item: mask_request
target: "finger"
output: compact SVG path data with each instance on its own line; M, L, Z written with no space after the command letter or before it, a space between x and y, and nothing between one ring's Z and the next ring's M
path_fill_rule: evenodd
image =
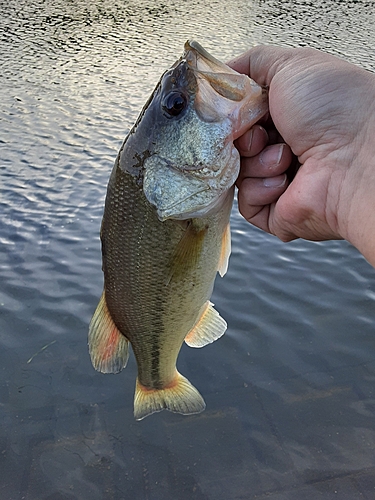
M283 48L271 46L262 46L261 45L253 48L232 60L227 63L230 67L237 71L248 75L259 84L263 86L269 86L273 77L280 68L290 59L295 55L297 49L289 48Z
M262 126L258 125L254 125L253 127L246 132L239 138L235 141L235 145L240 152L241 156L245 156L249 157L257 155L264 149L268 142L268 134Z
M251 215L247 217L244 215L246 212L242 210L242 205L239 197L238 202L239 210L241 214L248 222L262 230L266 232L272 234L269 226L270 214L272 205L267 205L255 207Z
M258 155L251 157L242 157L240 173L237 181L237 185L239 188L244 178L268 178L278 176L281 174L285 173L292 163L293 156L289 147L285 144L276 144L267 147Z
M298 238L293 232L287 231L281 231L279 235L275 233L275 211L278 201L288 187L288 182L285 175L284 181L280 176L280 186L268 187L261 185L261 179L245 179L240 190L238 192L238 205L241 215L250 223L268 233L276 235L285 242ZM266 199L270 200L268 204L263 204ZM266 188L269 194L265 193ZM257 205L257 201L262 202ZM257 185L254 181L258 183Z
M242 182L239 189L239 196L245 213L241 214L247 219L252 216L253 212L259 211L259 206L267 205L276 201L285 190L287 186L287 177L285 173L280 175L268 178L245 178Z
M288 185L285 173L283 178L279 176L279 186L275 186L273 187L264 185L263 179L245 179L242 184L238 192L238 207L241 214L247 221L266 232L271 233L270 226L270 218L272 209L279 198L285 191ZM268 203L264 203L267 199Z
M260 125L264 128L268 136L268 144L272 144L276 143L285 142L280 134L276 128L274 123L270 115L269 115L266 120L261 120L257 123Z
M273 222L276 206L277 208L277 203L273 203L263 206L259 206L257 211L253 213L252 217L247 219L251 224L259 228L268 233L273 234L284 242L289 242L298 238L296 234L287 230L283 230L276 234L273 230Z

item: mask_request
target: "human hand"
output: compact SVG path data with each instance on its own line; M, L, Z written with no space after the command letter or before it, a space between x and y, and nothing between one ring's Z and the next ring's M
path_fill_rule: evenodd
M266 132L258 125L238 139L237 146L241 154L241 172L237 183L239 190L239 210L248 221L286 242L299 237L311 240L320 240L344 238L353 243L375 265L375 205L375 162L375 75L333 56L311 49L288 49L260 46L254 48L229 63L232 68L247 74L258 83L269 87L269 102L270 114L274 127L288 146L275 144L274 129L268 139ZM292 158L292 152L301 165L290 183L285 174ZM249 134L253 136L249 147Z

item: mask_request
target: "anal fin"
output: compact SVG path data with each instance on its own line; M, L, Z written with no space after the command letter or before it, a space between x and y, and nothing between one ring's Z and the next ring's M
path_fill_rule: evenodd
M106 303L104 290L101 298L90 323L88 337L89 351L92 363L95 369L103 373L118 373L126 366L129 355L129 342L117 328L111 316Z
M185 343L191 347L199 348L213 342L222 336L225 332L227 328L227 323L214 308L212 302L207 301L204 309L198 321L192 330L187 335L185 338Z
M137 420L141 420L147 416L165 409L169 411L186 415L200 413L205 409L205 403L202 397L195 387L184 377L176 371L175 379L169 386L161 389L154 389L145 387L139 382L137 377L134 404L134 415Z

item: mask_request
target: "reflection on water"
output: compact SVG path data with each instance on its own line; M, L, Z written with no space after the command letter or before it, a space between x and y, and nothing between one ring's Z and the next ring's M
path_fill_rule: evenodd
M98 235L107 180L119 146L160 75L181 52L184 40L194 36L217 57L226 60L256 43L315 46L374 70L374 11L372 2L284 0L155 2L149 1L16 0L1 4L1 118L0 153L2 177L0 235L1 244L0 335L0 497L6 499L224 499L349 499L374 497L375 381L374 313L375 273L346 242L318 243L296 242L286 245L248 226L233 210L233 253L227 277L217 281L213 300L230 327L225 337L207 348L193 351L184 346L179 359L179 368L201 390L208 408L202 415L185 417L164 412L137 423L132 416L135 364L133 358L124 372L116 376L96 374L90 364L86 343L88 323L103 288Z

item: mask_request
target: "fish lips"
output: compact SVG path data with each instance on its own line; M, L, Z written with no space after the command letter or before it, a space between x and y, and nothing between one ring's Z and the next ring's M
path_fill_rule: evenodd
M237 138L248 128L268 112L268 101L267 90L245 75L239 73L212 56L197 41L190 40L185 43L185 51L183 57L188 67L195 76L197 84L194 106L199 117L206 122L220 121L224 115L232 118L239 124L233 131L233 139Z

